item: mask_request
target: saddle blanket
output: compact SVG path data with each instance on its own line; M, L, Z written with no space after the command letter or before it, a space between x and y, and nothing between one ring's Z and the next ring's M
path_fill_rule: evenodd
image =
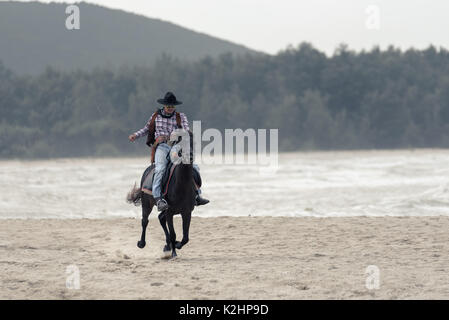
M141 183L141 190L146 193L152 195L152 187L154 176L154 169L155 165L152 164L145 170L142 176ZM173 163L169 163L164 173L161 183L163 196L167 193L169 184L173 173L176 167ZM193 176L195 185L198 190L202 183L200 174L198 170L194 166L193 172Z

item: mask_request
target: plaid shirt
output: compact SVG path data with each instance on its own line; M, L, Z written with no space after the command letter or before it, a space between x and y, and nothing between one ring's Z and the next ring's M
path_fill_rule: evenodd
M170 136L171 132L177 128L176 119L175 115L169 118L165 118L160 115L158 115L155 120L155 140L160 136ZM144 127L136 132L135 133L136 137L139 138L147 134L149 130L151 119L154 113L149 119ZM186 130L190 130L187 118L184 113L180 113L181 123L182 127ZM164 111L161 112L165 115Z

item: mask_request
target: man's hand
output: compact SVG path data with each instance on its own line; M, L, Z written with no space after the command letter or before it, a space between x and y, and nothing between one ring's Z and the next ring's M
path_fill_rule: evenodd
M134 142L136 140L137 136L135 134L131 134L132 135L129 135L128 139L130 140L128 141Z

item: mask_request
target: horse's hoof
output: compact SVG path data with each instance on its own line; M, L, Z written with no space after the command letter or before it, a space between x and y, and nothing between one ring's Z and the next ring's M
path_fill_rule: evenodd
M146 243L145 241L138 241L137 244L138 247L142 249L145 247Z
M175 243L175 248L177 249L181 249L183 246L181 242L177 241Z
M161 258L164 259L169 259L171 255L171 253L172 251L170 246L166 245L165 245L163 249L163 254Z
M173 260L177 258L177 256L176 252L172 252L171 256L169 260Z

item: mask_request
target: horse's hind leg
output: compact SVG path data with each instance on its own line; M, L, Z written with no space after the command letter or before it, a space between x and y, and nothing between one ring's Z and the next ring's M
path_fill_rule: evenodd
M170 243L170 238L169 233L167 228L166 211L163 211L158 215L159 221L162 227L166 237L166 246L165 246L163 251L166 252L171 250Z
M137 242L137 246L141 249L145 247L146 243L145 239L146 233L146 229L149 221L148 218L151 212L152 208L151 201L149 201L148 197L144 195L142 197L142 219L141 223L142 227L142 232L140 241Z
M183 233L183 237L181 242L176 242L176 247L177 249L181 249L184 245L188 243L189 239L189 232L191 217L191 212L186 212L188 213L182 214Z

